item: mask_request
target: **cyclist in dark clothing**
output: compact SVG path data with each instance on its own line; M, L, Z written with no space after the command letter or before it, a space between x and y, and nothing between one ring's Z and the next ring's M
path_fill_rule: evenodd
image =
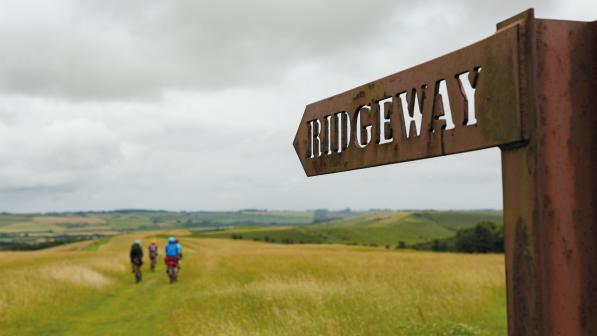
M131 248L130 253L130 259L132 267L132 272L135 273L136 278L137 282L141 282L141 266L143 263L143 249L140 244L140 240L135 240L134 243Z

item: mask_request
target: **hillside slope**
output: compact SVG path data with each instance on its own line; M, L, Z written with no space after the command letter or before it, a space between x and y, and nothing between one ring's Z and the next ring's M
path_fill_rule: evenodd
M453 236L458 229L471 227L479 222L488 220L498 223L502 223L502 213L498 211L430 211L408 212L390 212L371 212L360 216L311 225L278 227L274 228L260 227L241 227L225 230L196 232L195 236L211 238L238 238L271 242L294 243L332 243L378 245L387 245L394 246L401 242L409 245Z

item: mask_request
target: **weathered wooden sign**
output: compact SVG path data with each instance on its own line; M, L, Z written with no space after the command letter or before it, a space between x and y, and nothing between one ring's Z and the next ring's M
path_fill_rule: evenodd
M583 22L535 19L532 9L498 24L497 34L475 44L428 62L307 106L293 143L305 171L310 176L437 156L497 146L502 149L502 161L506 273L508 301L508 327L510 335L597 335L597 131L597 112L595 101L597 90L597 22Z
M294 146L306 173L310 176L425 158L474 150L521 141L522 137L519 106L518 65L518 26L514 26L477 43L415 67L389 76L307 106L294 140Z

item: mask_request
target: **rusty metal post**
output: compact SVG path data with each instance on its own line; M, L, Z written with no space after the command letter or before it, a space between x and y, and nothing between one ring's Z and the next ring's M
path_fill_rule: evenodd
M506 267L509 335L597 335L597 131L597 103L592 100L597 94L597 22L582 22L536 19L532 9L498 24L496 34L474 44L427 62L320 101L307 105L293 143L304 170L310 176L446 155L496 146L502 149ZM465 73L473 76L473 111L478 111L478 122L468 124L468 99L459 78ZM406 115L414 116L418 100L422 103L420 114L421 133L411 137L413 127ZM440 117L444 116L444 97L456 122L449 130ZM372 133L378 132L377 140L361 141L363 126L357 126L359 121L366 123ZM394 131L395 141L381 141L381 129ZM352 140L360 144L349 146L349 124L358 136ZM439 85L444 80L447 92L439 93Z
M520 42L521 105L526 144L514 148L502 147L502 167L503 179L509 335L597 335L597 131L597 58L597 22L581 22L535 19L532 10L497 25L499 30L518 23L523 32Z

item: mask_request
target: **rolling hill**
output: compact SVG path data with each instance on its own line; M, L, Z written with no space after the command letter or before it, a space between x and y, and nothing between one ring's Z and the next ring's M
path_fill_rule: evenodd
M453 236L458 229L469 228L482 221L491 221L502 224L502 211L433 211L399 212L387 211L366 213L359 216L341 219L315 224L296 226L267 227L257 226L246 226L220 230L198 231L193 234L198 237L243 239L283 243L330 243L376 245L385 245L394 246L401 242L410 245Z
M146 230L181 229L192 229L196 237L245 239L284 243L332 243L370 245L395 246L401 243L411 245L451 237L458 229L470 227L481 221L487 220L499 223L503 222L501 211L366 211L362 212L317 210L311 211L280 211L246 210L231 212L178 212L130 210L121 210L110 212L85 212L58 214L30 214L24 215L0 214L0 249L32 249L87 239L97 239L122 233Z

